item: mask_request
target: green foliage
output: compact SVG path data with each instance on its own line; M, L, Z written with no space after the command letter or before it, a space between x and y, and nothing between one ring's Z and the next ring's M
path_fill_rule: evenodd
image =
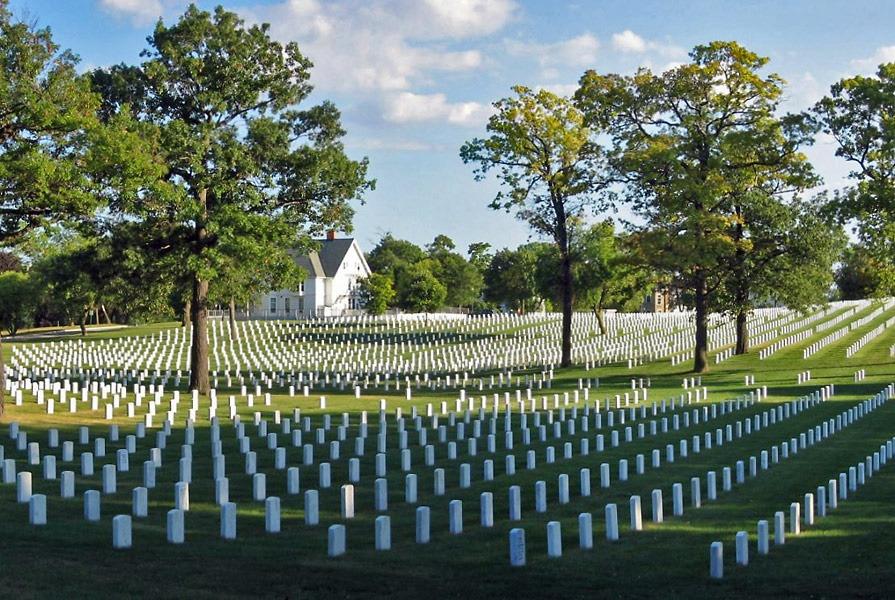
M835 281L841 300L854 300L872 298L892 295L895 291L891 283L895 278L895 270L890 263L880 263L873 252L860 245L854 245L847 248L843 254L842 261L835 273Z
M28 231L52 221L80 219L91 216L99 204L88 175L83 168L88 138L98 123L94 115L98 104L86 79L76 75L77 59L71 52L63 51L53 42L49 29L37 29L25 23L15 21L8 8L8 0L0 0L0 242L6 245L17 242Z
M372 315L380 315L385 313L397 295L391 278L386 275L378 273L372 273L370 276L360 281L361 296L363 304L367 312Z
M400 306L412 312L432 312L443 306L447 295L447 291L442 283L434 276L426 263L422 262L407 267L403 276L402 286L399 290L399 296Z
M14 336L20 328L31 325L37 308L39 295L37 283L26 273L11 271L0 273L0 323L4 329Z
M732 227L734 239L747 241L738 245L738 251L728 259L728 272L718 295L718 308L732 314L748 313L758 304L772 301L799 310L826 302L833 280L833 264L839 257L847 239L842 228L828 222L821 213L822 203L781 202L774 198L764 194L753 196L745 205L749 211L739 213Z
M40 281L45 291L44 298L44 315L55 321L66 323L77 323L84 327L90 314L100 302L102 270L98 256L98 248L95 242L76 236L63 246L44 257L33 265L32 271Z
M367 261L372 271L381 274L396 278L396 274L403 268L426 259L426 253L420 248L411 242L398 239L388 232L367 255Z
M85 234L54 228L32 232L23 245L33 272L51 292L45 296L38 314L39 320L49 322L80 322L85 312L101 310L109 320L120 323L133 323L172 318L169 296L176 286L173 269L163 260L157 260L141 247L144 241L137 223L122 222ZM39 248L32 254L30 248Z
M468 246L467 252L468 256L468 260L483 276L487 270L493 256L494 255L490 252L491 244L484 242L474 242Z
M837 144L836 155L846 160L851 168L849 178L854 184L837 195L835 206L842 220L857 219L858 231L865 250L872 253L880 263L890 262L895 250L895 63L881 64L875 77L857 76L841 80L832 86L829 95L817 103L813 111L825 133L830 134Z
M482 274L459 253L454 252L455 244L447 235L437 235L425 251L411 242L394 238L391 234L386 234L367 256L371 270L389 278L396 293L389 302L389 307L397 307L414 312L435 310L444 306L470 307L480 300L483 283ZM432 307L431 300L424 302L428 308L420 309L420 292L417 288L421 285L422 272L426 272L436 279L445 295L435 294L432 299L441 298L438 305Z
M445 300L446 306L463 307L470 306L480 299L483 285L483 277L476 267L468 262L461 254L452 251L455 247L454 243L449 237L439 234L427 248L429 255L433 262L432 267L433 273L446 289L447 293Z
M749 235L737 235L737 223L749 223L754 208L769 198L778 199L816 184L812 168L798 148L809 143L814 129L806 115L777 116L784 81L778 76L761 74L768 61L733 42L714 42L694 48L689 62L657 75L644 68L631 77L604 76L591 71L584 74L576 99L592 125L609 129L617 147L611 161L633 208L643 222L635 238L640 258L693 294L697 320L695 370L706 370L707 316L710 310L721 307L719 290L729 276L730 262L739 252L750 252Z
M505 305L514 310L524 314L538 308L542 303L541 292L537 276L537 266L540 258L553 251L551 245L546 243L530 243L513 250L504 248L494 254L485 277L486 284L485 298L492 303Z
M574 303L577 310L590 310L597 314L606 309L632 311L638 309L643 299L657 281L645 266L636 262L623 236L616 235L612 221L606 220L589 226L581 222L575 222L571 228L571 251L574 258L572 271L575 291ZM536 277L540 296L559 304L561 293L558 273L561 259L555 247L549 247L537 258Z
M174 280L191 286L195 328L204 328L209 298L242 294L285 282L266 279L265 268L288 266L288 252L328 229L350 230L353 211L349 202L374 186L366 177L367 161L351 161L344 153L339 111L328 102L305 109L296 108L310 94L310 64L294 43L280 44L270 38L268 24L245 26L239 16L218 6L213 15L192 6L170 27L159 21L150 37L140 66L121 65L93 73L93 84L104 100L100 114L110 126L91 154L91 168L101 178L113 214L141 225L145 247L152 255L181 272ZM194 331L190 384L204 393L208 389L205 330ZM285 280L297 277L295 270L287 270Z
M593 142L583 113L569 100L545 90L534 91L523 86L514 86L516 96L499 100L494 105L496 112L489 120L487 129L491 137L473 139L462 146L460 154L464 163L474 163L476 180L483 180L494 171L503 187L491 203L491 208L517 212L516 217L528 223L536 233L556 240L571 218L579 216L596 202L595 192L602 189L601 169L604 153L601 146Z
M301 244L305 251L293 248L291 252L270 252L270 248L280 240L289 239L292 234L292 225L278 220L250 234L231 229L220 240L219 249L223 258L220 264L216 285L210 290L211 302L225 305L231 298L238 304L246 305L252 303L258 296L271 290L284 289L297 290L307 274L295 262L293 254L303 253L310 250L310 244Z
M568 99L545 90L535 91L523 86L514 86L515 97L501 99L494 103L495 114L490 117L487 128L491 137L473 139L462 146L460 153L463 163L474 163L476 180L483 180L494 171L502 187L489 206L514 212L517 218L526 222L535 233L547 237L556 245L561 259L559 269L562 294L562 366L569 366L571 359L571 326L574 292L568 229L572 220L583 217L589 211L600 207L601 194L609 183L604 173L605 153L595 134L586 122L585 114Z

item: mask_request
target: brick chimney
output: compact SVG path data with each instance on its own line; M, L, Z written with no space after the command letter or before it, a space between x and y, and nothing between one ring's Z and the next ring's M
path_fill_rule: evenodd
M335 240L336 238L336 234L335 230L328 230L326 235L326 239L329 241Z

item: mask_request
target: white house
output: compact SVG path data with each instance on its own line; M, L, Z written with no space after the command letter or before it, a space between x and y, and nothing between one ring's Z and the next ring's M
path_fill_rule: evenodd
M307 277L297 290L278 290L262 295L252 309L252 317L286 319L341 316L363 309L360 296L359 281L369 276L371 271L356 240L352 238L337 239L331 231L324 240L318 240L319 250L304 256L295 256L295 262L305 270Z

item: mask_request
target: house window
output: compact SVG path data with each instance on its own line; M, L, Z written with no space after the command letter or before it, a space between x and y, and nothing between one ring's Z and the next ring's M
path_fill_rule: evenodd
M274 314L277 310L277 301L276 297L270 297L269 304L270 313Z
M286 314L290 313L290 308L291 310L290 303L290 298L285 296L284 301L284 309Z
M305 290L305 283L303 282L301 282L299 286L299 294L302 295L304 294Z

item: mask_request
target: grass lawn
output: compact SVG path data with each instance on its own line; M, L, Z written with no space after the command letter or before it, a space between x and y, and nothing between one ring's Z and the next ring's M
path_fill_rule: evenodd
M121 442L107 442L107 457L96 460L94 477L81 477L78 455L93 448L77 445L77 426L89 424L91 437L106 436L109 424L100 411L48 415L27 396L25 406L8 405L0 430L6 458L17 458L17 469L33 471L34 491L47 494L48 526L29 526L27 505L17 505L15 485L0 485L0 587L8 597L229 597L350 598L388 596L406 598L662 597L667 598L828 597L887 598L895 594L895 461L890 461L850 498L811 527L760 557L755 548L757 520L772 518L791 504L871 454L895 435L895 399L834 435L802 451L726 492L721 492L721 470L777 445L863 401L895 380L895 365L887 350L895 341L895 327L875 339L849 360L845 348L894 314L891 310L803 361L802 348L834 331L830 329L759 362L756 352L715 365L702 379L713 403L745 394L744 375L754 373L757 386L768 386L768 401L682 429L612 447L608 443L601 454L594 453L594 430L574 434L574 457L566 460L549 427L547 440L524 448L517 430L515 442L516 475L505 475L501 416L495 455L488 454L481 439L477 456L468 457L466 443L458 444L459 460L448 461L443 444L437 448L438 466L445 469L447 494L433 495L433 474L407 418L413 467L419 482L419 504L432 507L432 542L422 546L414 542L415 507L406 503L393 409L400 405L409 418L410 407L446 400L453 409L454 392L416 392L409 402L402 392L355 397L326 391L328 410L319 410L317 397L274 396L271 407L239 408L261 472L267 473L267 494L282 499L282 533L264 533L264 503L252 501L251 476L246 475L233 427L222 417L221 432L232 501L238 504L238 540L226 541L219 536L219 508L214 502L210 432L204 410L197 426L185 545L166 544L165 516L173 506L183 434L183 410L167 443L146 519L134 519L133 549L113 551L111 516L131 513L131 490L142 484L142 465L155 441L154 429L140 442L127 473L118 473L118 493L102 497L102 521L89 524L83 517L83 491L101 488L101 464L113 462L136 420L116 417L122 431ZM263 410L273 433L272 410L289 416L295 406L321 427L323 413L352 413L350 430L339 460L332 462L333 487L320 490L320 526L305 526L302 495L287 495L285 471L274 470L273 455L252 426L252 411ZM665 464L665 446L723 427L829 384L837 385L834 399L735 441ZM650 402L680 396L689 364L673 367L665 361L628 369L622 366L561 370L548 395L574 390L580 377L600 377L600 389L591 389L591 400L630 391L630 378L651 377ZM359 412L370 412L369 434L356 488L357 517L347 522L347 554L328 559L325 527L339 522L339 486L346 481ZM378 399L389 400L388 480L392 551L375 552L373 499ZM57 471L76 471L76 498L61 500L58 481L44 481L40 467L28 465L7 434L9 421L17 421L42 451L57 454ZM509 566L508 531L515 526L526 530L527 567ZM594 550L578 550L577 516L584 511L594 513ZM61 463L61 449L47 449L47 428L58 428L62 440L75 440L75 462ZM708 579L710 542L724 541L725 579ZM610 501L618 504L620 540L606 542L602 511ZM551 520L562 524L563 557L547 558L546 525ZM317 464L326 457L326 446L316 446L314 466L300 466L302 491L317 487ZM750 566L734 565L734 535L742 529L750 534ZM479 527L479 494L494 492L494 528ZM464 525L461 536L448 533L448 502L463 501ZM630 531L628 500L634 493L642 497L644 531ZM523 521L508 521L508 486L521 486ZM89 333L90 339L140 335L176 324ZM650 491L663 490L665 523L650 523ZM684 516L671 517L671 487L676 481L684 484ZM534 510L534 488L537 480L547 481L548 510L540 515ZM592 496L580 497L577 473L586 466L592 470ZM718 471L719 500L706 502L705 473ZM558 505L557 477L569 474L572 502ZM702 477L702 508L690 507L690 477ZM280 434L289 466L301 465L301 450ZM472 464L472 486L459 489L459 464ZM599 467L609 462L613 480L609 490L599 487ZM631 478L616 482L619 458L630 460ZM482 481L482 460L494 459L495 480ZM646 473L634 476L634 456L647 455ZM525 450L536 450L537 470L525 470ZM591 455L578 456L578 439L590 437ZM649 467L651 450L662 450L662 467ZM813 380L798 386L795 375L810 368ZM557 462L545 464L545 447L557 447ZM853 373L866 368L866 380L854 384ZM313 432L304 434L304 443L313 443ZM238 391L218 391L221 399Z

